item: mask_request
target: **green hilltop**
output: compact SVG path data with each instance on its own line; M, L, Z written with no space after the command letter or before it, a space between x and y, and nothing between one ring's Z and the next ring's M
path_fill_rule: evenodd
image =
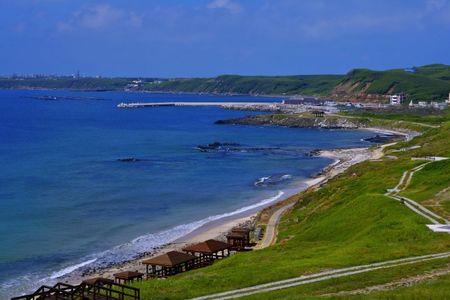
M303 94L330 97L340 100L352 100L357 99L363 101L371 100L380 101L386 101L389 94L404 92L413 100L434 101L442 101L447 98L450 88L450 66L441 64L433 64L420 67L416 67L409 69L397 69L382 71L375 71L367 69L353 69L345 75L309 75L287 76L250 76L224 75L213 78L189 78L164 81L158 84L148 84L144 87L150 90L172 92L221 93L280 95L292 95Z
M438 101L445 99L450 91L450 65L434 64L420 67L415 67L407 70L403 69L396 69L384 71L376 71L365 69L355 69L349 72L343 80L332 91L335 95L350 96L370 97L370 95L385 95L403 92L407 94L410 100L417 100L427 101L431 100Z

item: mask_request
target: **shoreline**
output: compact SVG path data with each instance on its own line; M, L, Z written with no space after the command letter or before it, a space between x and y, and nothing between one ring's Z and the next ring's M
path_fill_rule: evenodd
M317 156L331 159L334 161L326 166L320 173L313 177L302 180L297 183L296 187L281 195L273 197L274 200L258 205L259 202L252 208L236 213L223 214L226 216L205 223L171 242L162 245L134 259L124 262L114 263L109 266L82 272L76 270L65 275L54 279L58 281L75 284L86 279L94 277L102 277L113 278L113 274L123 271L130 270L144 272L146 268L140 262L145 259L165 253L169 251L180 250L187 245L200 242L211 239L225 240L225 235L234 227L254 222L259 214L266 210L281 204L289 200L292 196L300 193L306 190L319 187L332 178L343 172L353 165L372 159L379 159L383 149L393 143L387 143L377 146L374 150L368 147L360 148L349 148L326 150L320 150ZM404 136L407 141L412 134L388 129L378 128L363 128L375 132L394 133Z

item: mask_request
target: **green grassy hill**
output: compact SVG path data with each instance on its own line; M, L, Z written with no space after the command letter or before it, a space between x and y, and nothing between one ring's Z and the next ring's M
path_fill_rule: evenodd
M169 91L177 91L203 93L219 93L246 94L289 95L298 94L327 95L343 77L342 75L310 75L288 76L250 76L228 75L224 75L213 78L204 78L178 79L166 81L159 84L149 84L144 87L150 90Z
M211 266L182 274L163 280L150 280L135 284L141 288L143 299L181 299L244 287L326 270L405 257L442 252L450 250L450 235L445 233L434 233L427 228L428 220L414 213L404 205L384 195L386 189L395 187L403 172L424 162L412 161L411 157L431 155L450 156L450 119L446 118L435 128L423 126L424 134L414 140L391 146L390 150L417 145L422 147L415 150L389 153L397 158L385 157L380 161L368 161L352 167L344 173L333 179L318 191L310 191L294 196L297 203L292 211L283 217L280 225L277 243L273 246L262 250L239 254L215 263ZM448 266L450 259L446 258L441 260L419 263L412 265L379 270L273 292L263 293L248 298L252 299L308 299L344 291L350 291L376 285L385 284L433 271ZM426 174L417 177L411 186L411 192L420 193L422 198L431 197L446 187L450 186L450 178L440 164L423 170ZM395 120L378 118L373 120L375 124L398 124L402 117L398 116ZM444 295L440 289L429 289L424 295L428 298L438 297ZM424 176L442 170L437 181L421 180ZM433 191L429 194L422 193L423 189ZM408 289L404 295L412 294ZM340 298L337 294L331 298ZM403 121L406 126L410 121ZM446 282L444 277L441 285Z
M408 95L408 100L417 100L428 101L433 100L438 101L442 101L447 98L450 91L450 66L435 64L414 68L410 71L400 69L396 69L384 71L376 71L365 69L357 69L350 71L347 75L331 92L337 96L345 97L358 96L361 98L370 97L370 95L385 95L403 92Z

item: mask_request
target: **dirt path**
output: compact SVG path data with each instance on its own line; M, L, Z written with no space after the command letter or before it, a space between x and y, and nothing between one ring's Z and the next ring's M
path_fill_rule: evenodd
M276 281L270 283L257 285L245 288L238 289L225 292L212 294L195 298L191 300L233 299L260 293L274 291L278 290L326 280L368 272L383 269L395 267L443 258L450 257L450 252L442 252L444 253L439 253L393 260L370 264L356 266L311 274L284 280Z
M409 286L423 282L427 280L433 279L450 273L450 264L446 266L446 267L422 274L399 279L385 284L375 285L354 290L342 291L335 293L321 294L322 297L338 296L359 295L363 295L368 294L374 292L378 292L382 291L391 290L402 287Z

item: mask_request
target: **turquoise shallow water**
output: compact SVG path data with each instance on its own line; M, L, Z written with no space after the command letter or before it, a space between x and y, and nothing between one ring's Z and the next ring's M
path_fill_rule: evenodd
M250 112L224 110L216 107L165 107L129 110L115 108L116 104L123 101L270 101L280 100L269 98L102 92L26 91L0 90L0 244L0 298L31 289L39 283L38 279L53 279L80 266L98 266L130 258L179 237L211 219L276 197L282 191L292 188L299 180L309 177L330 163L329 159L309 157L305 154L314 149L368 146L361 139L375 134L365 131L352 131L284 128L272 127L214 125L215 120L245 116ZM200 152L195 146L217 142L238 143L237 147L231 151ZM129 162L117 160L134 156L139 161ZM42 100L50 94L53 100Z

